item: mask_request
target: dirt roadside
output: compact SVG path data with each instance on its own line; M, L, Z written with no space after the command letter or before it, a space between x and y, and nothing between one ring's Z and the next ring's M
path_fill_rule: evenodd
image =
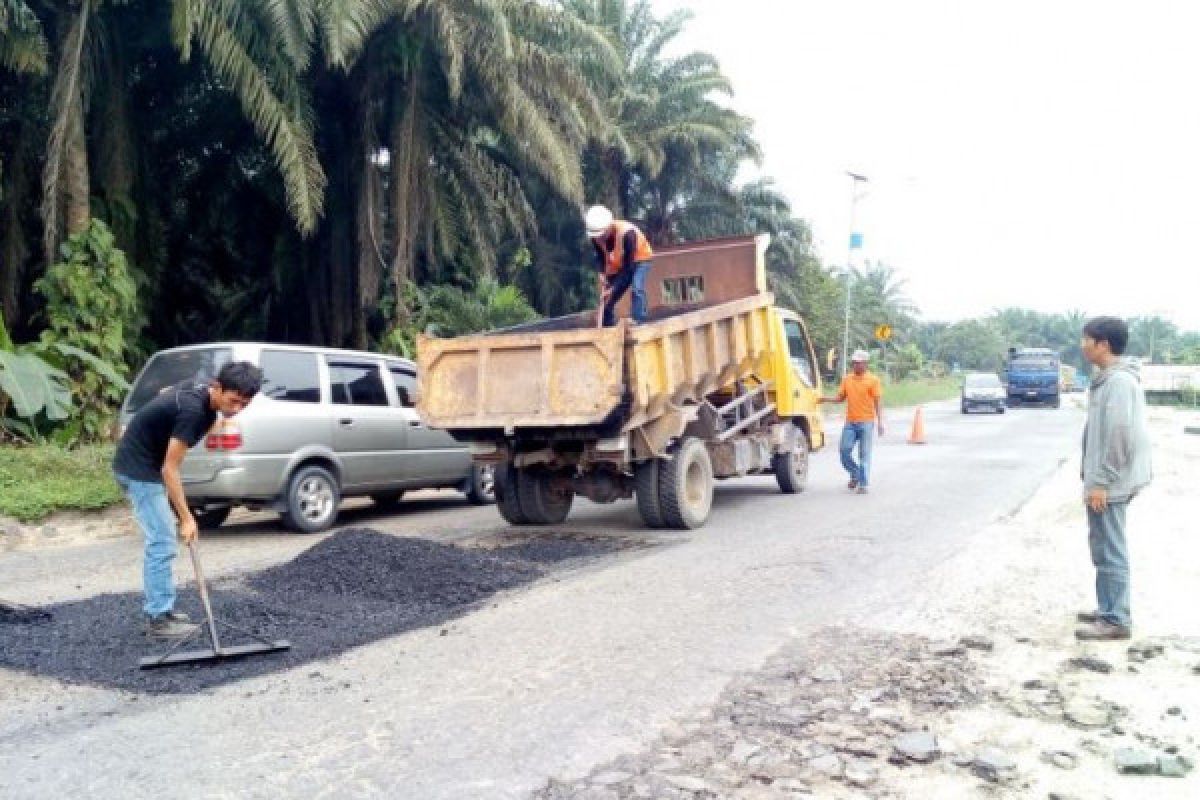
M713 709L678 720L653 747L596 768L588 776L553 779L538 795L541 800L654 798L965 798L976 797L1158 799L1200 798L1200 724L1200 619L1195 612L1195 587L1200 584L1200 497L1191 485L1200 471L1200 437L1183 434L1185 414L1155 408L1151 422L1155 445L1155 483L1132 504L1129 517L1135 635L1131 642L1084 644L1073 639L1074 612L1092 607L1094 595L1076 458L1071 458L1019 511L996 520L965 549L930 573L921 596L866 623L852 612L816 635L793 642L761 669L733 682Z

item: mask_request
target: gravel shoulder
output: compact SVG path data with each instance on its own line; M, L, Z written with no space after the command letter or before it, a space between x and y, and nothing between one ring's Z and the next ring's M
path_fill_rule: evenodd
M852 610L813 635L798 637L763 666L732 681L714 706L677 719L653 745L599 765L583 776L558 776L536 793L539 800L649 798L936 798L947 797L1114 798L1178 800L1200 796L1200 775L1191 769L1200 758L1200 621L1194 611L1195 586L1200 585L1200 541L1195 528L1200 502L1191 484L1200 469L1200 438L1183 435L1181 414L1156 409L1153 418L1156 481L1130 508L1129 526L1136 634L1131 642L1079 643L1073 638L1074 612L1092 607L1092 577L1076 459L1070 459L1016 512L991 524L965 548L928 573L922 591L890 609L865 618Z

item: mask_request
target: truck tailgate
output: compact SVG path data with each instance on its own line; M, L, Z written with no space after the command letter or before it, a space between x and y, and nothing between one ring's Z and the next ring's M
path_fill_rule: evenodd
M617 408L623 396L623 353L626 325L609 328L586 327L550 332L484 334L447 339L419 337L418 362L421 384L418 408L423 418L434 427L452 430L561 426L591 426L605 422Z

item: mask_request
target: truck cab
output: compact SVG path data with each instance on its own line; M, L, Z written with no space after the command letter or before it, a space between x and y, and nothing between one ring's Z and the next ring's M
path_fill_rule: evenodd
M1058 352L1045 348L1010 348L1005 371L1007 404L1010 408L1026 403L1041 403L1057 408L1061 406L1060 381L1060 358Z

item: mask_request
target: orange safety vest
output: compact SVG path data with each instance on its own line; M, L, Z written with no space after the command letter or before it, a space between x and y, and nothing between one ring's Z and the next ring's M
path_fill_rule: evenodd
M652 260L653 256L653 251L645 235L633 224L622 220L614 221L615 231L613 238L613 250L607 248L608 238L602 239L601 248L605 253L605 275L610 276L619 273L624 266L624 252L623 241L626 234L631 229L636 232L637 241L634 253L634 259L635 263Z

